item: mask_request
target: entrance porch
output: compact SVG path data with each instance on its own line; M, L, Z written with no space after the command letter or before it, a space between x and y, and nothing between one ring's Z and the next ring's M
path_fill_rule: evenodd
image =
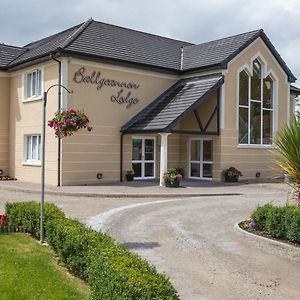
M120 180L123 181L124 170L133 169L135 174L135 180L159 179L160 187L164 185L163 177L169 168L182 168L185 178L207 180L218 179L219 170L215 166L218 162L220 123L220 88L223 83L223 76L218 75L181 80L169 89L149 106L122 127L121 134L121 151Z

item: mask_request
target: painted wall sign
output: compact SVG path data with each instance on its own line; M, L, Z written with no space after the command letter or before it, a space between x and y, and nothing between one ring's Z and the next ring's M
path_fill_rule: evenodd
M137 104L140 100L132 95L132 90L136 90L141 86L138 84L133 82L119 81L114 79L106 78L102 76L101 72L97 71L92 71L90 75L86 74L86 67L81 67L78 71L74 73L73 81L79 84L82 83L91 84L96 86L97 90L100 90L104 87L108 87L112 88L117 87L121 89L117 93L112 95L110 98L111 101L120 104L126 104L126 108L130 108L132 105ZM126 89L129 90L130 91L126 91Z

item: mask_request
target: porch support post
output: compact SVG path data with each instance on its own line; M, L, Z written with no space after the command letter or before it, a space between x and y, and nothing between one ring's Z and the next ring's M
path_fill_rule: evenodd
M160 156L160 186L164 186L164 182L163 177L164 173L167 171L168 153L168 135L170 135L170 133L159 133L160 137L161 137Z

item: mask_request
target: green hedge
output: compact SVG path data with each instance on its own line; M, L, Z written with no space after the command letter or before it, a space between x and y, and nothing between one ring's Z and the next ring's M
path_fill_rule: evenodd
M155 268L142 259L137 255L130 252L124 247L118 244L106 234L93 231L78 221L66 218L61 210L54 205L50 204L46 204L45 209L45 234L46 240L52 247L60 258L73 273L85 279L90 284L91 288L92 299L95 300L139 299L143 300L158 299L179 299L178 293L171 284L168 278L163 275L158 273ZM37 238L39 235L39 204L35 202L6 203L6 211L10 219L9 221L11 225L23 226Z
M293 242L300 243L300 207L293 206L289 206L279 207L268 204L264 206L260 206L252 213L251 217L255 222L255 229L260 230L269 234L273 237L278 238L285 239Z

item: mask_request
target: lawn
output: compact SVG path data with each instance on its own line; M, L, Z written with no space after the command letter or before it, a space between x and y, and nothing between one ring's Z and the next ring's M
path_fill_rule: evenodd
M36 240L25 234L18 233L10 234L6 234L0 233L0 243L1 247L0 254L0 300L10 300L14 299L31 300L65 300L80 299L82 300L89 299L90 292L88 286L79 280L70 275L63 267L59 266L56 258L50 248L39 244Z

